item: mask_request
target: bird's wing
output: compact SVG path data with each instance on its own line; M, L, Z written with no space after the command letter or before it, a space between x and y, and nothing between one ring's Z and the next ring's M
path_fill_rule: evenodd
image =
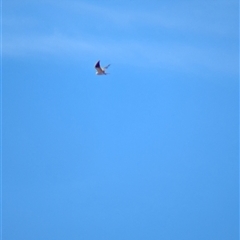
M103 69L107 69L110 65L109 63L108 65L103 68Z
M98 73L103 73L104 71L102 69L100 65L100 61L98 61L95 65L95 69L96 69Z
M100 61L99 61L95 64L95 68L101 68L100 65Z

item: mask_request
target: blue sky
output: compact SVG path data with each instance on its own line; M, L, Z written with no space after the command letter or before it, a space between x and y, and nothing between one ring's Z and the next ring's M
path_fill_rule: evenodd
M238 192L239 170L239 120L238 116L239 106L239 31L239 4L237 0L196 1L83 1L73 0L47 1L12 0L3 2L2 87L3 122L2 187L3 194L2 235L4 240L81 239L87 240L100 239L199 240L237 240L239 236L239 196ZM111 63L108 76L96 76L94 66L98 59L103 65Z

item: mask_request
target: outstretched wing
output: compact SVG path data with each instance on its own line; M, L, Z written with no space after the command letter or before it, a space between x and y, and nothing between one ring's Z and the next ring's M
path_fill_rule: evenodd
M109 63L108 65L103 68L104 70L108 68L110 65Z
M95 68L99 74L103 74L104 72L100 65L100 61L99 61L95 64Z
M99 61L95 64L95 68L101 68L100 65L100 61Z

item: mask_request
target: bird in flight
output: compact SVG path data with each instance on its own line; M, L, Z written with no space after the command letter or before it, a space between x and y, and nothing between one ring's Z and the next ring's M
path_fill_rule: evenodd
M95 68L97 72L96 71L96 75L104 75L108 74L106 73L106 69L110 66L110 64L105 67L102 68L100 65L100 61L99 61L95 64Z

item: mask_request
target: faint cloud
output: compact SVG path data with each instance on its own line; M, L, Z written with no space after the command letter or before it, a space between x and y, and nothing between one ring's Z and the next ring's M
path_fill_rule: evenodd
M31 36L19 36L15 38L6 38L3 42L3 54L13 56L22 56L30 54L41 54L56 55L60 56L66 54L73 54L77 52L91 52L95 50L92 44L80 39L74 39L66 37L62 35L33 35Z
M101 41L91 38L71 38L61 35L48 35L44 36L35 36L21 37L4 41L3 48L3 56L17 57L38 56L48 56L71 59L71 61L78 61L80 55L81 58L88 57L98 58L98 56L104 56L105 58L112 59L116 62L143 67L165 69L175 69L187 71L198 67L207 69L211 69L215 71L227 72L228 71L232 72L236 71L237 54L226 51L220 51L211 47L207 47L203 48L187 44L180 44L176 42L159 44L136 41Z
M16 8L25 4L27 4L40 10L42 6L44 10L50 8L54 13L61 12L66 16L70 16L65 20L67 21L71 20L72 15L78 16L81 20L86 19L87 23L92 21L99 24L111 27L131 29L135 27L139 27L143 29L150 27L158 28L155 30L164 29L168 29L174 31L186 31L194 33L214 35L218 34L223 35L236 34L236 29L238 29L238 18L235 19L238 14L238 5L236 1L230 0L209 1L205 0L201 1L179 1L172 3L164 1L155 6L148 4L142 8L140 3L134 8L122 3L122 6L114 7L102 3L98 4L85 1L69 0L61 0L57 1L49 0L44 0L40 2L36 1L31 1L25 0L21 2L14 0L10 3ZM14 15L15 16L7 21L15 21L19 17ZM5 21L7 16L3 16ZM28 25L30 21L24 23ZM21 22L24 18L20 18Z
M98 4L93 4L81 1L71 1L61 0L57 2L52 0L43 2L32 2L33 6L44 4L44 10L48 5L51 14L58 17L58 21L49 22L49 18L41 19L46 16L44 11L37 17L10 16L6 15L3 22L3 57L27 57L48 56L64 58L79 61L79 56L96 58L104 56L117 62L144 67L153 67L188 70L198 67L212 69L216 71L236 71L237 54L235 54L234 49L222 43L217 47L215 43L221 38L222 42L229 38L235 45L236 37L235 31L237 24L234 20L235 15L231 14L234 8L234 3L222 0L220 5L203 1L196 3L178 2L173 5L166 3L158 4L155 9L150 7L146 9L116 8ZM96 32L95 25L99 26L100 22L108 31L108 27L117 31L110 31ZM167 29L167 35L162 35L161 29ZM38 26L41 31L36 31L34 26ZM127 29L122 35L120 29ZM67 31L71 26L75 31ZM21 4L16 0L14 4ZM151 35L155 37L148 37L147 33ZM55 19L51 15L50 19Z
M110 8L103 5L93 4L87 2L77 1L67 1L63 0L65 1L60 1L56 4L61 7L68 11L72 12L76 12L79 14L84 15L91 16L95 19L101 20L96 22L97 24L101 24L102 21L107 20L109 25L116 24L122 26L130 25L134 21L136 17L134 13L125 10L121 10L113 8Z
M228 14L238 8L234 1L227 1L223 0L219 2L200 1L196 2L184 2L186 1L171 3L163 3L159 4L154 8L135 9L129 8L114 8L101 4L92 4L88 2L80 1L68 1L62 0L57 3L59 7L61 7L68 11L91 16L100 23L107 21L110 27L112 25L129 28L136 26L142 26L143 28L148 26L153 27L164 28L181 31L188 31L201 34L206 33L211 35L216 34L229 34L234 33L235 29L229 27L235 22L235 28L238 28L238 24L235 20L235 14Z

